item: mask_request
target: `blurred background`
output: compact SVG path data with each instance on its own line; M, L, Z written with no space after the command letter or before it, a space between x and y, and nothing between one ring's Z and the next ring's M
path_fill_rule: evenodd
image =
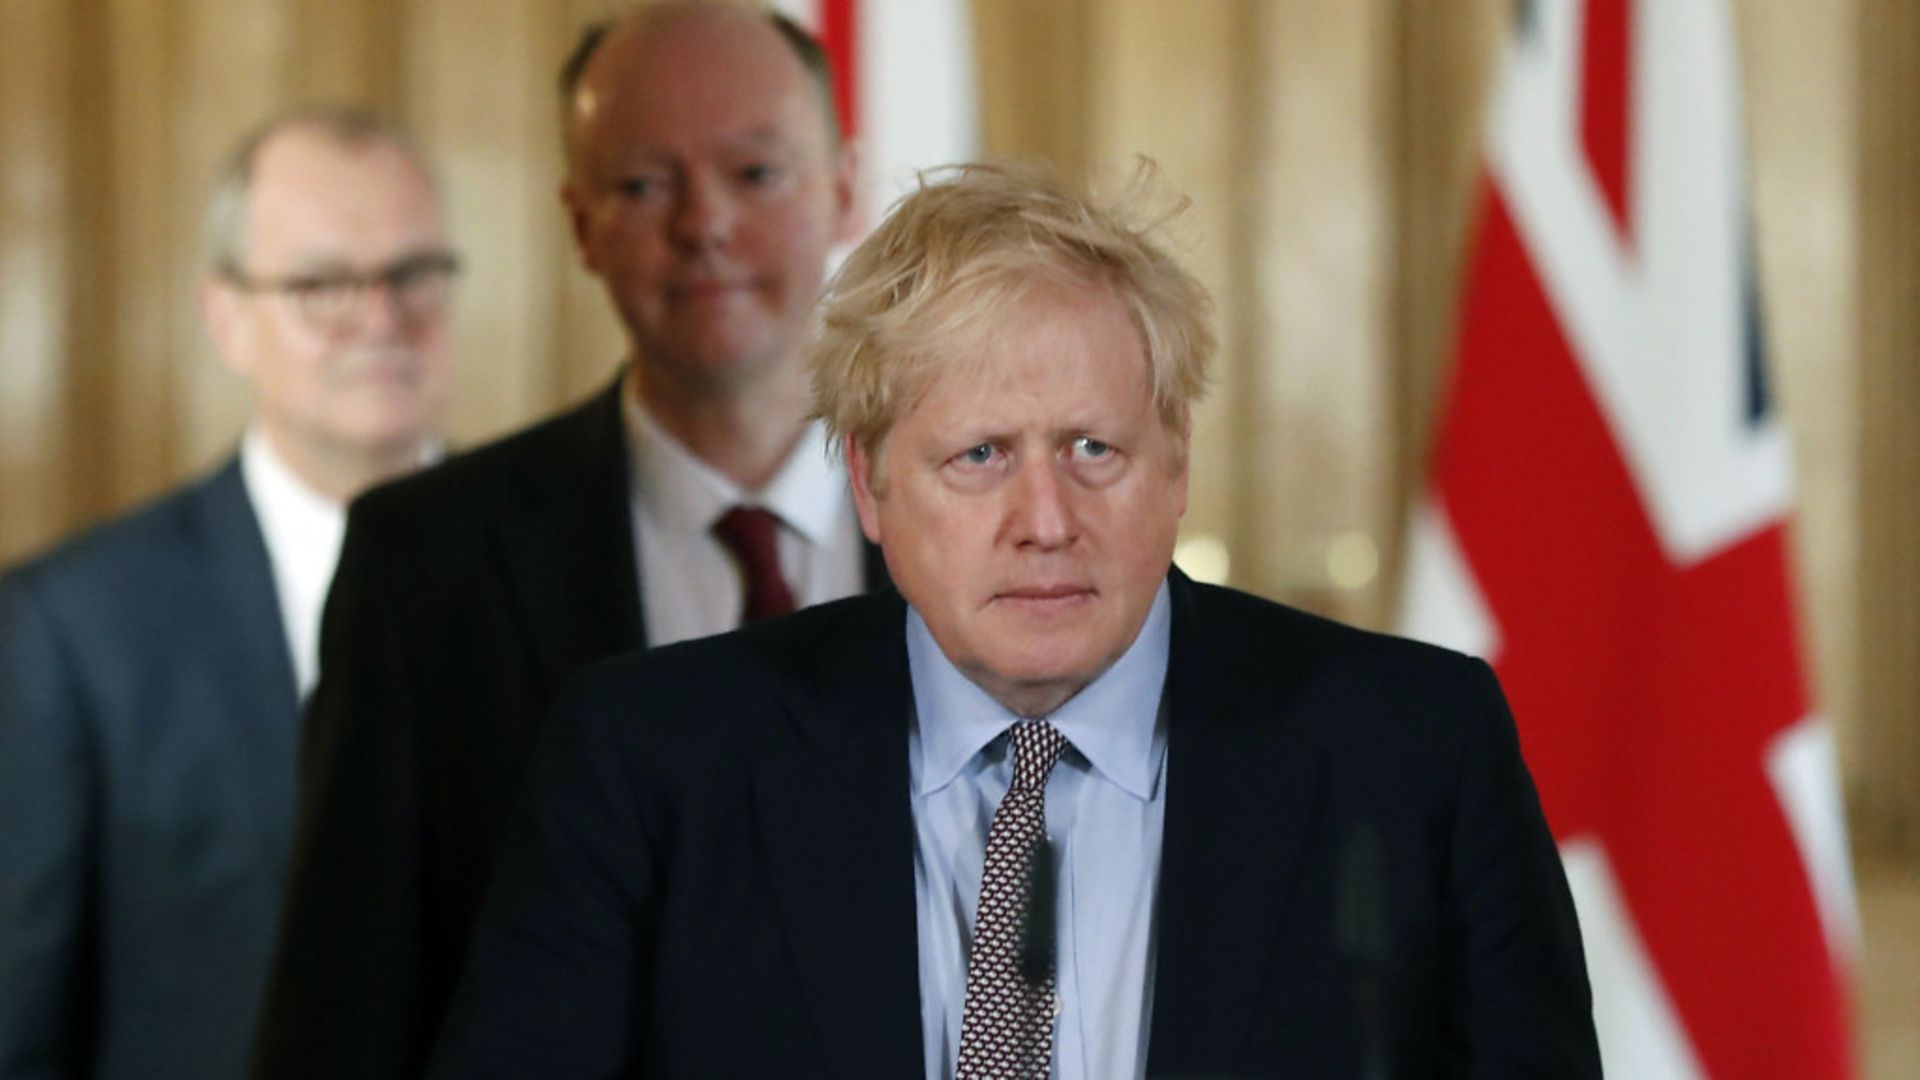
M1424 483L1430 432L1453 341L1463 260L1472 231L1483 115L1514 6L1509 0L1341 0L971 0L980 143L988 156L1047 157L1069 171L1122 178L1144 153L1193 204L1173 226L1184 255L1215 293L1224 354L1196 431L1192 504L1180 558L1194 572L1367 626L1392 625L1409 505ZM232 449L246 411L245 388L217 364L193 314L202 202L218 156L239 131L276 107L318 97L385 108L417 132L443 171L465 264L456 317L460 381L451 437L467 446L541 416L603 384L622 355L611 315L572 257L556 193L560 177L554 73L582 22L621 5L581 0L0 0L0 562L8 562L210 466ZM1738 0L1733 8L1743 75L1762 305L1775 384L1794 439L1799 513L1794 535L1803 622L1820 699L1835 722L1864 917L1860 1011L1869 1076L1920 1076L1920 566L1920 227L1920 0Z

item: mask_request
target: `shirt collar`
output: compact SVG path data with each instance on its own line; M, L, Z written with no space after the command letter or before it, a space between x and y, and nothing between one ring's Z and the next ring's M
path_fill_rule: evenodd
M622 388L622 411L632 458L635 495L670 530L686 535L707 533L728 510L742 504L762 507L775 513L784 525L816 546L831 543L849 497L845 474L828 452L824 425L811 421L775 476L757 493L748 492L686 448L649 414L639 398L637 376L629 375Z
M274 539L337 531L344 527L345 507L316 490L299 477L273 446L261 427L256 423L247 429L241 444L241 465L248 492L254 501L264 532Z
M1163 581L1138 636L1118 660L1047 719L1101 775L1138 799L1151 799L1164 760L1165 738L1160 706L1167 668L1171 621L1169 588ZM942 651L918 612L908 607L907 645L919 733L918 794L925 795L949 784L978 753L1020 719L962 673Z

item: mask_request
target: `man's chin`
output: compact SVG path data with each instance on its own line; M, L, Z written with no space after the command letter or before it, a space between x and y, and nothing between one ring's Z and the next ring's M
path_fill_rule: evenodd
M751 380L775 366L782 356L800 356L797 348L781 353L770 336L741 334L738 327L731 327L729 333L698 336L682 337L651 351L651 361L676 381L718 387L730 386Z
M1065 688L1077 690L1098 675L1101 665L1082 652L1039 652L1037 647L1025 650L1010 649L993 664L988 665L992 682L1011 691L1040 694Z
M358 415L335 426L333 439L337 444L356 448L359 452L375 456L402 455L417 451L429 437L439 416L439 410L414 402L396 404L394 408Z

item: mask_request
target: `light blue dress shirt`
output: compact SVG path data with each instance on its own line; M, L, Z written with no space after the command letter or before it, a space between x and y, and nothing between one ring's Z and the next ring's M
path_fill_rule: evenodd
M1046 787L1046 822L1060 888L1057 915L1057 997L1052 1076L1064 1080L1144 1077L1155 945L1154 912L1164 815L1165 725L1161 705L1170 637L1170 597L1164 583L1135 642L1110 668L1047 719L1070 742ZM921 998L926 1075L933 1080L953 1077L960 1041L967 967L988 829L1013 775L1008 728L1021 720L966 677L944 656L918 612L908 609L907 643L916 712L909 737Z

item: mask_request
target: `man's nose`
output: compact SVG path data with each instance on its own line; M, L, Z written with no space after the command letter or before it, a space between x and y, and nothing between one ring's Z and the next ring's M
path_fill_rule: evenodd
M679 201L675 208L673 227L676 239L682 244L695 250L725 246L730 239L736 216L735 201L716 177L693 176L683 185Z
M359 317L355 325L360 336L376 340L390 340L404 336L414 327L416 321L408 311L398 285L389 279L367 283L360 305Z
M1050 460L1028 461L1019 471L1014 484L1013 524L1017 541L1021 546L1050 550L1068 546L1078 537L1078 526L1071 502L1071 492L1060 474L1057 461Z

